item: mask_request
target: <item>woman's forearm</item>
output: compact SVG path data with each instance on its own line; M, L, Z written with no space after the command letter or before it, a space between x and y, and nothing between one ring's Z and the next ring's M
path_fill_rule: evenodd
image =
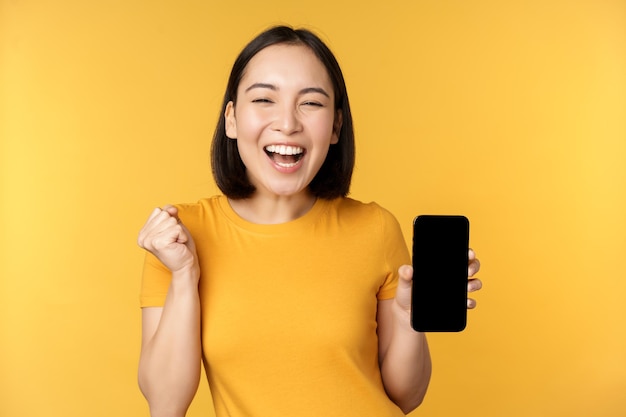
M199 272L196 268L174 273L163 309L143 310L143 337L138 376L140 388L147 400L153 417L173 417L184 416L197 390L200 377L201 355L200 324L200 306L198 290L198 280Z
M407 313L394 310L392 330L389 344L381 365L381 372L385 388L389 397L407 414L419 406L423 400L427 390L431 374L431 360L426 338L423 333L415 332L410 326Z

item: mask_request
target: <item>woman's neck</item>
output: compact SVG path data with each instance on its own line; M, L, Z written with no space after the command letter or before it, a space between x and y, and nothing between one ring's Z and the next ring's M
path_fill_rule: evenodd
M228 199L229 203L233 210L242 218L252 223L259 224L277 224L289 222L305 215L314 205L317 199L316 197L308 192L290 196L262 195L257 191L251 198L236 200Z

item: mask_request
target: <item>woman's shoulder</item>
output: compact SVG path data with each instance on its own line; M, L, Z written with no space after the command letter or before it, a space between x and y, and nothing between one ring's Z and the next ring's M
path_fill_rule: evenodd
M376 202L365 202L350 198L344 198L333 202L334 210L332 210L331 219L330 223L336 225L343 232L372 243L376 242L380 242L383 248L383 252L394 251L401 247L404 252L406 247L401 226L393 213Z
M359 212L368 213L376 213L385 212L389 213L389 211L383 207L377 202L373 201L366 202L349 197L345 197L334 200L338 209L355 211Z
M365 202L349 197L346 197L333 200L332 205L339 215L343 217L354 218L356 217L361 218L367 221L378 220L384 223L390 222L396 222L395 216L390 211L383 207L375 201Z

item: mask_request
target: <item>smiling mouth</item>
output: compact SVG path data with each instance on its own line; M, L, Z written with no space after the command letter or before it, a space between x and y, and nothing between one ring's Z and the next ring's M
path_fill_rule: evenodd
M264 148L265 153L271 158L274 163L281 167L288 168L295 166L302 158L305 154L305 150L301 147L285 145L269 145Z

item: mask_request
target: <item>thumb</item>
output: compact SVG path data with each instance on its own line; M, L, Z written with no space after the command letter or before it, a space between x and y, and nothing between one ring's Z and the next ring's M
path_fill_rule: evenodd
M400 279L399 282L399 286L402 285L408 285L410 289L410 287L412 282L413 274L413 267L409 265L402 265L399 269L398 271Z
M170 216L175 218L178 219L178 208L172 205L166 205L163 207L163 211L166 211Z
M399 277L398 286L396 292L396 300L399 305L405 310L409 310L411 305L412 282L413 274L413 267L409 265L402 265L398 270Z

